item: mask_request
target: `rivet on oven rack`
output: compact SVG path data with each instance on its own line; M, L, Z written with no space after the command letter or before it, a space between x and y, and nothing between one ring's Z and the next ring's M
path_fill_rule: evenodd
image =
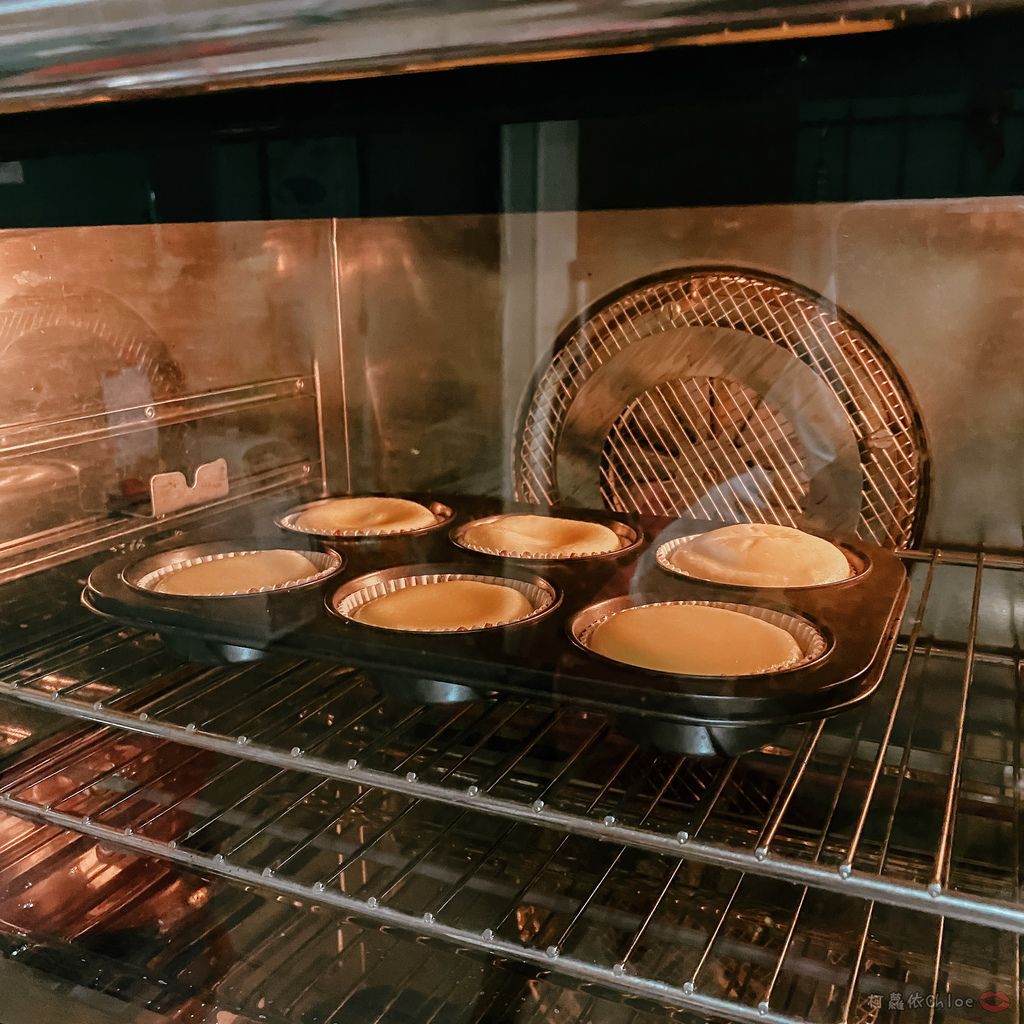
M261 873L263 877L267 877L268 878L273 877L274 873L273 869L270 866L264 867Z
M474 784L467 787L466 792L467 797L476 797L480 791L478 786Z
M322 892L325 890L325 886L322 881L318 881L313 884L313 890L317 892Z
M532 803L531 807L534 812L539 813L543 811L545 804L543 800L537 799Z
M841 878L848 879L852 873L852 865L848 863L839 864L838 872Z
M548 957L552 959L556 959L560 954L560 950L558 946L552 945L546 948L545 952Z
M294 746L290 752L291 756L295 757L299 757L303 756L303 751L299 746Z
M185 727L185 731L191 733L195 732L197 728L197 724L194 722L189 722Z
M695 983L691 980L685 982L682 987L682 991L684 995L692 995L695 991Z
M250 741L246 735L239 735L236 739L236 743L239 745L245 745Z
M366 905L371 909L376 909L378 906L378 898L371 896L366 899Z
M358 760L354 758L350 758L346 763L346 768L350 770L355 770L359 764Z
M690 835L688 831L682 830L676 834L676 839L680 844L684 844L689 841Z
M762 1015L767 1015L770 1009L769 1004L765 1001L758 1002L757 1011Z
M616 818L612 815L606 815L603 819L603 824L607 826L613 826L616 822Z
M484 941L491 942L494 938L494 931L489 928L485 928L481 933L481 937Z
M139 721L147 721L149 717L148 713L142 711L138 716ZM98 701L94 703L94 707L98 708L102 706L102 701Z
M411 771L407 773L405 777L407 782L413 783L417 781L417 772Z
M435 923L435 919L434 915L430 912L425 912L422 916L423 922L428 925L432 925Z

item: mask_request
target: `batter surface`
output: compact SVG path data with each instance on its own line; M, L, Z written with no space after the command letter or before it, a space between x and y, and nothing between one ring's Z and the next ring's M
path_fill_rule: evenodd
M710 581L761 588L778 588L822 585L847 579L851 572L850 564L841 550L828 541L789 527L766 524L736 524L698 535L682 544L671 553L670 560L676 567L691 576Z
M410 631L455 631L511 622L531 614L535 610L527 597L512 587L470 580L451 580L441 582L409 586L376 599L358 608L352 615L357 621L387 628Z
M419 503L405 499L382 497L352 497L333 499L303 512L296 518L296 524L303 529L327 534L366 531L377 533L401 532L434 526L437 520L433 512Z
M728 676L759 674L791 667L803 659L803 652L793 636L785 630L749 615L721 608L684 604L658 604L623 610L596 626L590 635L589 646L591 650L620 662L654 670L687 675Z
M309 558L297 551L272 549L263 551L245 553L198 563L160 577L154 588L157 592L185 596L210 596L234 593L245 593L251 590L276 586L301 580L317 574L320 570Z
M544 557L561 558L599 554L618 550L621 546L619 538L610 528L597 523L561 518L527 514L510 514L491 521L472 525L465 531L464 540L468 546L488 549L520 557Z

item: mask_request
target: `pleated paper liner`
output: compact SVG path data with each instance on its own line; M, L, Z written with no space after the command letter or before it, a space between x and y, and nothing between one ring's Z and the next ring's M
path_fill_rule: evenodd
M657 671L661 675L683 674L650 669L603 655L590 649L590 639L597 628L617 615L631 609L648 607L681 606L713 607L746 615L782 629L792 636L803 653L802 659L791 666L778 670L773 669L754 675L783 673L805 668L822 657L828 649L828 642L822 633L808 621L800 617L776 610L755 605L710 601L669 601L634 604L632 598L627 596L612 599L589 607L575 616L570 625L570 632L574 641L590 655L618 665L627 665L641 672ZM700 676L700 678L725 678L728 674L721 676Z
M133 587L168 599L185 598L196 600L240 597L281 593L319 584L340 572L344 564L344 558L337 552L320 550L297 551L317 567L317 571L307 576L268 586L191 595L167 593L156 589L160 581L190 567L211 562L223 562L275 550L290 551L294 549L284 547L276 548L231 547L230 542L215 542L178 549L149 557L127 568L123 574L124 581Z
M415 572L408 568L399 567L365 575L344 585L336 592L331 601L331 609L342 618L371 628L392 630L396 632L440 634L460 634L504 627L535 620L554 608L558 601L558 594L551 584L539 577L532 577L529 581L515 578L458 572L424 571ZM525 596L533 609L529 614L511 619L462 628L448 629L407 629L379 626L362 622L355 617L359 609L381 598L405 588L453 581L471 581L508 587Z
M830 542L842 552L849 564L850 572L843 579L825 583L780 587L766 586L762 584L745 584L724 582L695 575L679 567L674 561L674 557L677 552L702 534L693 534L672 539L660 545L656 551L656 560L659 567L669 573L684 579L725 588L748 591L757 590L810 590L841 586L859 578L870 570L870 559L867 554L856 550L846 543Z
M387 497L380 495L352 495L348 496L320 499L296 506L274 519L276 525L283 529L306 536L327 540L383 539L416 536L427 533L449 524L454 519L454 511L449 506L436 501L414 503L420 504L434 516L434 522L425 526L413 528L377 528L373 527L342 529L327 531L313 529L303 526L298 520L306 512L346 497Z
M472 541L469 535L474 528L498 522L524 513L504 513L470 521L455 528L451 534L452 543L465 550L500 558L526 561L561 562L617 557L637 546L643 538L638 529L616 521L601 522L593 519L561 513L556 517L594 523L609 528L619 538L619 546L613 550L560 555L543 552L491 548Z

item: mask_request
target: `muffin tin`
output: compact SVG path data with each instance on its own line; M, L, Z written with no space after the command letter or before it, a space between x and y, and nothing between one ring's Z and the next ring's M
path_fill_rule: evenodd
M586 516L604 524L618 523L637 533L638 541L611 555L555 561L505 559L458 549L446 530L356 539L330 538L330 547L342 554L345 564L330 582L294 590L211 600L139 592L126 581L139 569L137 554L112 559L93 570L83 595L84 604L99 614L155 632L186 657L255 657L276 650L365 669L384 691L413 700L453 700L491 691L563 699L611 712L622 728L666 748L692 753L735 752L763 745L783 725L832 715L867 697L879 683L906 601L908 583L901 561L893 552L849 538L837 538L865 569L856 576L828 587L762 591L746 590L670 575L656 564L655 550L680 528L680 520L595 513ZM656 601L705 601L754 606L802 620L824 639L827 650L806 664L785 671L745 677L681 676L626 666L587 651L578 639L581 614L592 616L608 600L648 603ZM500 628L450 633L401 632L349 621L332 610L354 592L387 579L426 574L465 574L548 586L556 597L544 612ZM439 499L453 511L453 534L469 521L506 512L537 512L536 508L482 498L453 496ZM284 532L277 540L255 545L240 537L231 547L289 546ZM681 526L689 534L722 524L694 521ZM177 557L179 548L154 557ZM401 495L430 503L434 497Z

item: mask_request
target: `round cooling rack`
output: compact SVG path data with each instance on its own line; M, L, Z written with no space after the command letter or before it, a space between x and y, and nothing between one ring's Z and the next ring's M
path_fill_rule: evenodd
M514 462L518 498L533 503L604 507L621 512L807 526L826 533L855 532L863 538L895 549L913 544L920 531L926 506L927 449L921 420L899 372L879 343L857 321L824 297L784 279L738 269L701 267L681 270L636 283L602 301L564 332L549 363L540 371L522 413Z

